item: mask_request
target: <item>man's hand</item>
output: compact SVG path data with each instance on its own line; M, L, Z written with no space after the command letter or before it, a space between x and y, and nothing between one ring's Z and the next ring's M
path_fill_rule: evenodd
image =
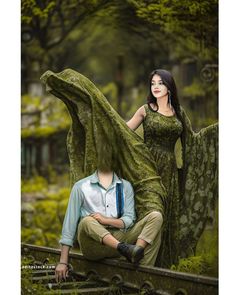
M61 281L63 279L67 280L66 279L67 275L68 277L68 266L64 264L60 264L60 262L56 267L55 272L55 276L57 283Z
M100 224L105 225L109 224L106 222L108 222L108 218L99 213L93 213L91 214L90 215L90 216L97 220Z
M108 217L101 215L103 214L97 213L93 213L89 215L92 217L100 223L100 224L105 225L109 225L116 228L124 228L125 226L125 225L122 219Z

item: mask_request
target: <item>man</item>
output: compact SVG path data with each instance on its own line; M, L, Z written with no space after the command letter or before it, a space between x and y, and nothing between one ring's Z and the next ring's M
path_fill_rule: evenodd
M87 259L94 260L98 260L103 258L124 256L129 261L133 263L139 263L143 265L147 265L154 266L160 245L161 238L162 214L156 211L150 213L141 220L134 224L135 220L134 195L132 186L128 181L119 178L114 172L97 170L95 173L75 183L72 189L63 225L62 233L62 237L59 241L61 245L61 256L55 272L57 282L68 275L68 255L71 248L77 231L77 237L82 253Z

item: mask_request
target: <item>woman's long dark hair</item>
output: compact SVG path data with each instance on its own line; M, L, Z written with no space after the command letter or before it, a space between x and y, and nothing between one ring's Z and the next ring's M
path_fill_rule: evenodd
M163 83L167 88L169 93L168 96L168 100L171 99L171 104L175 111L178 117L179 117L180 113L180 106L178 98L177 89L174 79L171 74L171 73L166 70L161 69L157 69L152 72L151 73L149 77L149 93L147 98L147 102L150 107L150 103L152 103L156 105L158 111L159 107L156 100L156 99L153 95L151 89L152 80L154 75L157 75L161 77Z
M155 111L158 111L159 107L156 99L153 95L151 89L152 80L154 75L159 75L162 80L163 83L167 88L169 92L168 97L168 102L170 102L169 99L171 99L171 104L174 109L175 112L177 117L181 122L183 127L183 131L181 135L181 139L183 150L183 162L184 160L185 151L186 137L186 127L185 122L181 113L180 105L178 97L177 89L176 84L173 77L169 71L162 69L157 69L153 71L152 71L149 77L149 93L147 98L147 102L149 109L155 112L151 107L150 104L152 103L156 105L157 106L157 110ZM184 173L184 167L179 171L180 173L180 181L179 185L180 185L181 194L185 193L184 192L184 184L185 180L184 179L185 177L183 171Z

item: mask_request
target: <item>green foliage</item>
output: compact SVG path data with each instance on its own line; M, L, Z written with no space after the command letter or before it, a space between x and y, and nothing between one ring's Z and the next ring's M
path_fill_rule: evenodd
M33 228L33 226L31 225L32 228L28 228L24 227L24 224L22 224L21 233L21 239L23 243L27 243L41 246L45 246L46 245L46 241L42 231L42 229L38 228Z
M23 138L32 137L47 137L57 132L58 132L58 128L50 126L43 126L41 127L22 129L21 133L21 137Z
M22 95L22 103L21 107L22 113L26 116L34 116L37 112L37 118L34 118L33 122L28 127L22 128L21 133L22 138L33 137L37 138L44 137L48 137L53 134L66 130L68 130L70 123L70 119L68 115L68 112L65 106L61 102L56 100L52 97L34 97L30 95ZM44 121L42 124L42 118L43 117Z
M54 200L44 200L42 201L37 201L35 204L35 213L33 218L33 222L32 226L37 229L40 230L41 238L39 239L41 244L42 241L44 245L45 246L50 246L54 247L58 246L58 242L60 235L61 231L61 227L62 225L58 216L59 215L58 208L58 202Z
M115 106L117 98L117 85L113 82L111 82L106 85L102 87L100 87L100 88L102 92L106 97L111 104Z
M204 274L208 271L209 267L209 264L205 258L201 256L193 256L191 257L180 259L178 265L172 265L171 268L172 270L177 271L190 273L199 274Z
M22 267L21 272L21 294L24 295L30 295L28 294L36 295L40 295L44 294L49 290L42 284L37 284L32 281L32 270L31 268L27 268L27 266L33 265L33 261L34 262L31 258L22 257L21 264Z
M70 193L70 191L69 187L63 187L61 188L55 192L51 192L47 193L47 198L50 200L58 201L59 202L67 199Z
M41 97L37 96L33 96L26 94L22 96L21 101L21 111L23 112L27 111L31 111L40 110L41 108Z
M37 228L39 228L43 230L44 232L50 230L54 231L53 230L58 228L58 226L56 226L56 222L57 216L56 217L57 209L57 203L53 201L49 200L44 200L42 201L38 201L35 205L35 209L36 213L34 217L34 222Z
M208 44L213 45L214 41L210 37L214 36L218 21L217 17L218 1L214 0L207 0L199 2L192 0L179 1L177 0L172 1L168 0L157 1L153 0L148 2L144 1L129 0L128 2L132 4L135 9L138 16L148 22L153 24L160 25L165 33L178 34L176 37L192 36L197 39L203 37Z
M35 176L30 179L26 180L22 179L21 184L21 192L23 193L27 193L38 192L43 193L47 191L48 187L48 183L46 179L40 176Z
M212 228L206 228L200 238L198 242L196 252L196 256L189 257L184 259L180 259L178 265L172 265L171 269L176 271L187 272L198 274L206 275L214 277L218 277L218 209L216 205L214 219L215 221Z
M217 121L215 117L208 115L207 117L203 115L205 114L200 113L199 108L198 109L193 111L189 110L188 112L190 119L191 117L191 122L194 130L197 132L202 128L203 128L212 124L216 123L216 121Z
M182 92L184 96L191 97L192 99L196 97L201 97L205 95L205 93L203 85L200 81L195 78L192 84L188 86L185 86Z
M94 13L106 4L106 1L102 0L94 0L86 1L82 0L76 1L77 0L60 1L48 0L39 2L35 0L22 0L21 7L21 16L22 24L26 26L31 29L35 37L39 43L41 47L45 49L49 49L59 44L74 28L79 23Z
M66 6L63 2L60 7L57 1L54 7L47 8L52 1L47 0L39 5L34 1L24 0L22 6L22 14L33 18L29 26L36 32L34 42L24 46L23 51L28 59L26 67L31 68L31 59L39 61L41 71L48 69L59 71L67 67L75 68L95 82L108 98L113 107L117 109L118 94L117 89L118 66L117 59L119 55L123 56L124 67L122 77L123 92L120 105L122 106L121 116L128 120L140 105L145 102L147 93L147 76L152 69L160 67L172 70L173 65L179 66L188 59L194 59L199 68L195 74L197 81L185 88L186 84L182 83L183 77L182 73L177 73L175 78L180 80L178 90L180 97L184 96L185 101L191 96L191 100L196 95L201 95L205 92L208 101L213 101L216 105L216 94L217 79L207 86L199 78L201 69L206 63L217 64L217 0L205 0L198 4L195 0L176 1L165 0L159 1L136 1L132 0L122 1L68 1ZM21 136L49 136L57 130L52 128L40 129L33 130L24 130ZM132 96L133 86L139 91L138 98L134 100ZM32 12L35 4L41 12L36 15ZM55 14L55 9L62 13L63 21L59 21L59 13ZM44 17L40 18L40 14L44 15L49 8L47 22ZM210 112L212 106L208 105L206 109ZM216 117L215 111L210 117ZM44 50L48 45L51 50ZM75 20L78 25L72 26ZM60 117L61 111L56 112ZM215 89L211 90L213 84Z
M53 168L51 164L49 164L47 170L48 177L49 181L49 183L56 183L57 179L57 175L55 170Z
M216 277L218 276L218 204L215 209L214 223L213 224L212 228L206 228L203 233L198 243L196 251L196 255L202 255L205 259L209 265L209 268L206 273L208 275Z
M22 22L28 24L32 23L32 22L36 17L40 20L47 20L50 15L51 11L52 12L56 5L56 2L54 1L44 1L44 7L39 7L36 0L24 0L21 2L22 14Z
M70 193L69 185L67 177L65 175L57 176L52 171L53 176L50 181L54 180L54 184L49 184L45 178L38 176L32 178L28 180L22 180L22 193L32 194L31 201L25 202L22 205L22 226L21 237L23 242L38 245L56 247L58 246L58 242L61 232L62 225L64 218ZM43 194L46 198L41 200L34 199L34 194L39 194L37 193ZM60 187L60 185L66 185L66 187Z
M201 253L209 267L208 268L204 274L215 277L218 277L218 236L215 235L215 233L212 237L212 232L206 231L205 231L204 236L204 244L205 250L201 249L202 245L201 244L201 248L199 244L198 247L197 254L200 253Z
M56 212L58 220L59 225L58 225L60 228L59 233L61 229L61 228L64 218L70 194L70 190L69 187L62 187L64 188L60 188L56 193L49 193L48 195L48 199L57 203L57 212Z

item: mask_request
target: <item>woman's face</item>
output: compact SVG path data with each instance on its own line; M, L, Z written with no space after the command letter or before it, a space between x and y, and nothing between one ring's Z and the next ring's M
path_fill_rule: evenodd
M154 97L156 98L160 98L167 95L168 89L163 83L163 82L160 76L156 74L156 75L153 76L151 82L151 91Z

